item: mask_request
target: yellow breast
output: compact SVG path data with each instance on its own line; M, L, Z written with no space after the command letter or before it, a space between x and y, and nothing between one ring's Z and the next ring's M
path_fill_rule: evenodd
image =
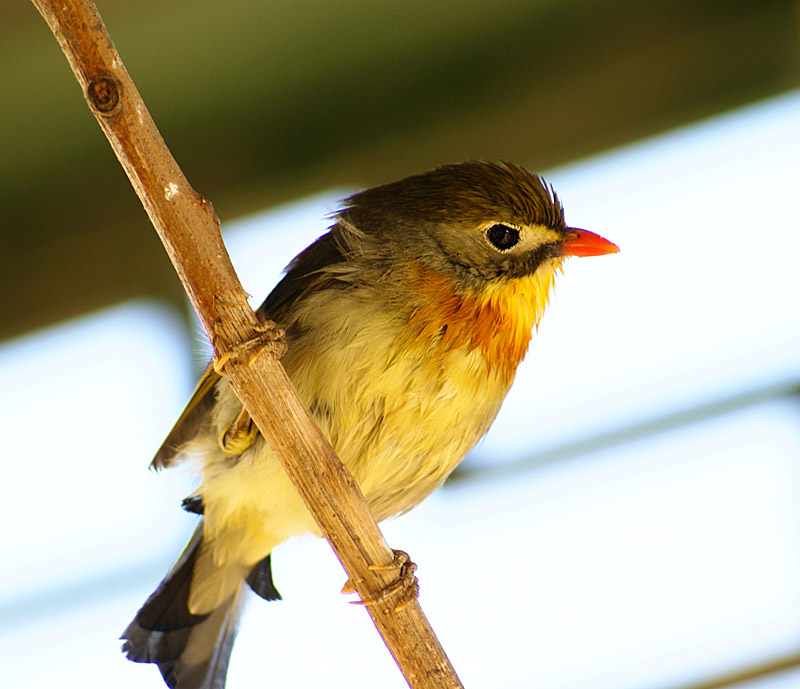
M304 308L302 339L290 347L284 361L287 371L337 453L353 472L378 519L411 508L441 483L491 424L509 388L546 303L555 269L530 277L488 284L481 294L457 294L446 276L415 266L408 278L406 308L392 306L373 295L316 294Z

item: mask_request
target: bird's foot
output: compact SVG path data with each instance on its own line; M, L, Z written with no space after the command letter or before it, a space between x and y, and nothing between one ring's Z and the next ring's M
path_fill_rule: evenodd
M274 321L260 320L256 316L247 323L252 333L249 339L236 342L224 351L215 351L212 363L215 372L221 376L225 375L223 369L228 361L243 358L250 367L264 351L269 351L278 359L284 355L287 349L285 330L276 327ZM216 347L217 337L221 331L231 331L232 323L239 323L243 313L249 312L245 296L241 291L229 290L214 297L214 303L217 310L217 318L215 327L217 331L212 339ZM230 336L230 332L225 333Z
M369 606L381 604L391 600L395 602L394 612L398 612L415 600L419 594L419 582L414 573L417 568L416 564L411 561L407 553L400 550L393 550L394 556L393 561L386 565L372 565L368 568L374 571L381 571L398 570L398 578L381 591L351 603ZM354 593L356 590L349 578L343 587L342 593Z

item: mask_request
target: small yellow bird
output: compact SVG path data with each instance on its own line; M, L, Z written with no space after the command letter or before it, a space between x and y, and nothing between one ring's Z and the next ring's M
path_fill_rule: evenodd
M554 278L565 257L601 255L619 251L614 244L591 232L566 226L560 200L541 178L517 166L473 161L442 167L350 196L329 230L290 262L286 274L257 312L285 330L289 349L281 363L324 434L357 481L377 521L410 510L440 485L492 424L545 308ZM128 659L157 664L168 686L179 689L222 689L246 583L266 601L280 598L271 578L270 553L290 536L319 531L281 466L226 381L209 366L189 403L152 463L159 469L183 460L198 462L203 482L183 507L204 517L180 558L122 635Z

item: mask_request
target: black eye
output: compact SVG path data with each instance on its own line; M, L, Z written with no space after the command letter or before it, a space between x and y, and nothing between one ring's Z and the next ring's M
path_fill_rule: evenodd
M519 230L502 224L495 224L487 230L487 237L494 247L500 250L507 250L516 245L519 241Z

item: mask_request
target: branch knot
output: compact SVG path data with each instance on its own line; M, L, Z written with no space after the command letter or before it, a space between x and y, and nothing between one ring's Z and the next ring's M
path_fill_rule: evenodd
M117 80L109 74L105 74L97 79L91 81L88 85L86 91L87 99L94 109L105 115L109 114L118 106L120 99L120 89Z

